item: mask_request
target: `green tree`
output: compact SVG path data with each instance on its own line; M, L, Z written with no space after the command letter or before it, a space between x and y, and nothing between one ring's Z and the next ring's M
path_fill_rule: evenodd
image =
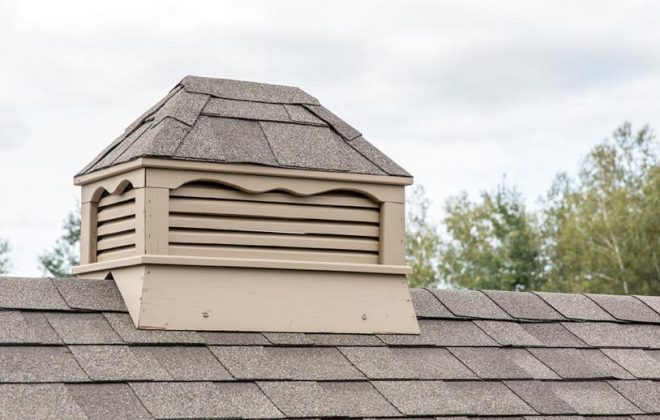
M406 263L414 270L408 277L409 287L424 287L437 285L439 279L437 267L439 236L436 228L428 219L428 213L430 202L426 196L424 189L420 184L412 188L412 192L407 201L406 230L405 236L406 240Z
M565 174L558 175L546 199L544 207L544 252L548 266L548 281L544 288L572 292L584 291L623 294L660 294L660 147L648 126L634 133L629 123L625 123L613 133L612 138L594 147L580 165L578 176L574 180Z
M445 231L440 246L440 259L439 270L442 279L450 285L467 288L478 289L529 290L538 288L542 278L541 241L535 217L527 211L523 197L517 189L502 182L494 191L482 193L479 200L472 202L465 193L449 198L445 204L445 215L443 222Z
M64 232L62 236L58 238L53 248L49 251L45 252L38 257L41 270L46 274L58 277L66 277L71 275L71 268L79 263L80 222L80 214L79 207L76 205L76 210L69 213L64 222L63 226Z
M10 247L8 241L4 240L0 237L0 274L6 274L10 270L11 266L9 258Z

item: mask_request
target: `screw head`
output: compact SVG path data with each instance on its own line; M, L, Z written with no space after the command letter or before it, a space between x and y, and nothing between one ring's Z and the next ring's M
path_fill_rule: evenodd
M208 318L210 315L208 311L204 311L203 313L202 311L202 317L204 318Z
M361 318L366 321L367 319L368 318L366 313L364 314L363 314Z

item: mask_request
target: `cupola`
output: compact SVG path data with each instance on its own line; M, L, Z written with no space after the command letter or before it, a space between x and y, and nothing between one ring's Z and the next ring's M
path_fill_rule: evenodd
M136 326L143 329L344 333L420 333L405 278L410 269L404 263L404 187L412 183L412 176L372 145L359 132L318 103L317 99L295 87L188 76L139 118L75 177L75 184L82 187L81 259L73 273L85 278L114 278Z

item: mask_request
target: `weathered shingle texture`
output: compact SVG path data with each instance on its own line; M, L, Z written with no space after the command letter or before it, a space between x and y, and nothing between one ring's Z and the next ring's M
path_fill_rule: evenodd
M462 416L523 418L570 417L658 418L660 412L660 314L642 298L505 292L453 292L420 289L411 291L420 323L421 335L380 335L149 331L135 329L111 280L0 278L0 419L29 418L134 419L207 418L436 418Z
M249 163L275 167L379 175L410 176L407 172L362 137L361 133L321 105L317 99L295 87L222 79L187 76L164 98L142 115L77 175L82 175L142 157L229 163Z

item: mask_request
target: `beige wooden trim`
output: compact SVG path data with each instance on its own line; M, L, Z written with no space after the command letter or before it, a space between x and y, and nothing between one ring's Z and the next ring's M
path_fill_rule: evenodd
M343 238L313 235L291 235L256 233L203 232L184 230L176 230L169 233L169 242L180 244L211 244L274 247L283 247L313 249L324 249L370 251L378 252L379 248L378 240L353 238ZM245 253L249 254L250 248Z
M381 218L380 259L380 264L397 265L405 265L405 212L403 204L386 202L382 204L380 214Z
M175 197L202 198L211 198L227 200L237 200L267 202L292 203L298 204L313 205L378 208L379 204L366 197L354 196L349 196L339 193L328 193L321 195L316 195L303 197L297 196L287 193L278 192L255 194L250 194L234 189L226 189L219 185L219 188L199 187L187 186L186 185L171 191L170 196Z
M174 214L170 216L169 221L170 228L186 228L212 230L228 230L252 232L263 232L301 234L321 234L351 236L379 237L379 226L374 224L350 223L331 221L314 221L274 220L254 219L234 217L188 215Z
M168 235L169 213L169 189L147 187L145 191L145 254L152 255L168 255Z
M122 219L124 220L107 222L97 228L96 233L97 236L101 236L131 231L134 231L136 227L136 223L135 218Z
M248 250L234 247L210 246L197 245L193 246L177 245L170 245L169 250L170 255L202 257L241 258L248 258L270 260L307 261L345 263L366 264L378 264L379 260L377 254L350 252L342 252L327 250L297 250L277 248L263 248L253 247Z
M207 172L184 170L175 171L164 169L155 169L149 168L146 172L146 184L151 187L175 189L192 182L201 181L217 182L250 193L265 193L277 190L283 190L299 196L307 196L336 191L351 191L366 195L375 200L381 202L387 201L403 203L405 199L403 187L398 185L373 184L361 182L354 182L331 180L310 179L302 177L297 178L283 177L271 177L260 175L229 173Z
M108 195L101 198L98 202L98 207L100 208L129 201L135 198L135 189L131 189L126 191L119 195Z
M147 329L232 331L342 333L396 333L419 334L419 329L407 286L405 276L388 274L346 273L265 270L225 267L186 267L149 264L145 268L137 327ZM127 283L134 275L113 271L113 276L121 283Z
M303 205L250 202L239 202L204 199L171 198L170 203L170 213L193 213L198 214L235 216L242 215L276 218L348 221L375 223L379 222L379 210L355 208L338 208L319 206L307 206Z
M139 255L126 258L74 267L73 273L78 274L141 264L153 264L191 266L226 267L263 268L268 268L286 270L321 271L353 272L383 274L409 274L411 271L410 267L403 266L376 264L362 264L304 261L277 260L238 258L197 257L165 255L161 256L155 255Z
M103 262L117 259L121 259L137 255L136 254L136 249L133 245L129 247L123 248L107 251L100 252L96 257L97 262Z
M120 194L129 184L136 188L142 188L145 184L145 169L137 169L132 171L118 174L107 178L102 178L92 183L85 184L82 189L81 203L93 201L98 201L104 191L113 194Z
M146 188L140 188L135 190L135 237L136 255L144 255L146 251L146 236L147 232L146 217Z
M98 222L104 222L122 218L134 217L136 212L136 206L134 202L128 202L120 204L110 207L101 209L97 212L97 216Z
M283 177L356 182L404 186L413 184L413 177L387 176L358 174L309 170L277 168L251 164L230 164L162 159L142 158L74 178L74 185L84 185L112 176L124 173L137 168L154 168L194 171L244 174L256 174L269 177Z
M81 204L81 217L80 258L80 264L88 264L96 262L96 239L96 228L97 224L96 217L96 204L92 202L87 202Z
M129 246L134 246L135 240L135 234L133 232L113 235L106 238L100 239L97 243L97 251L103 251L111 249Z

